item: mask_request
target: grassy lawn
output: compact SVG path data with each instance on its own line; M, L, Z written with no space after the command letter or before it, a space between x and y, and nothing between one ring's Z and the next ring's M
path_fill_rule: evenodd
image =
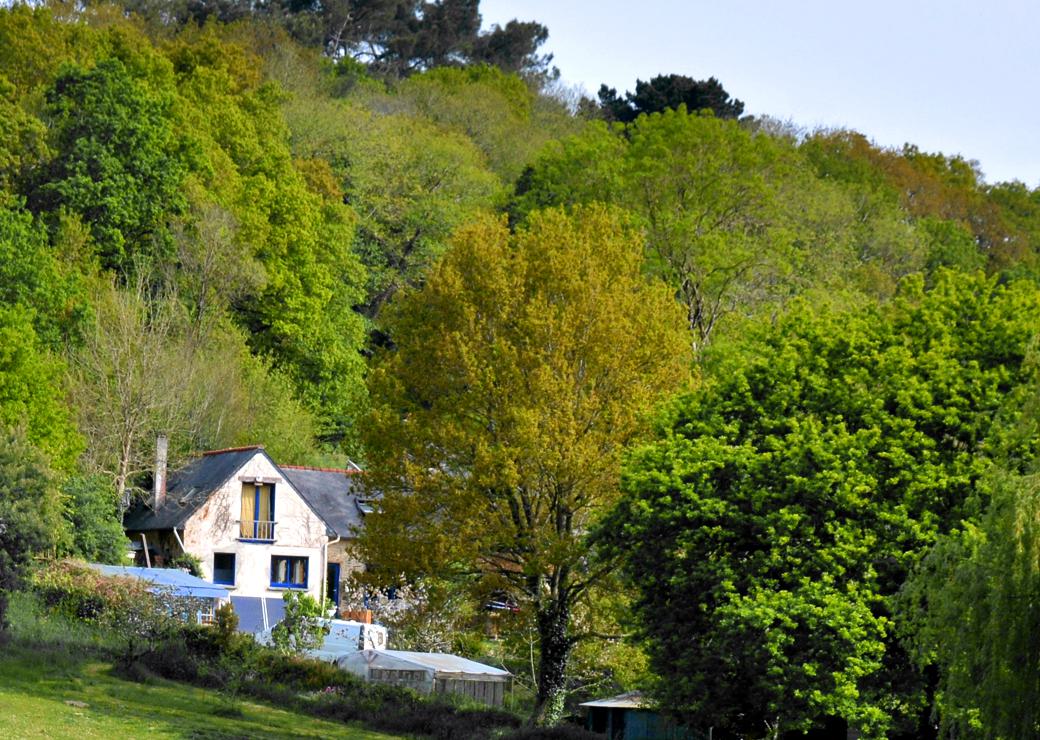
M31 621L32 615L16 606L13 614L14 634L12 642L0 647L0 737L7 738L213 738L354 738L375 740L395 737L345 724L320 720L245 700L232 704L218 693L163 680L136 683L111 675L111 665L98 659L89 642L97 639L85 630L77 635L74 625L65 624L64 634L53 634L53 626Z

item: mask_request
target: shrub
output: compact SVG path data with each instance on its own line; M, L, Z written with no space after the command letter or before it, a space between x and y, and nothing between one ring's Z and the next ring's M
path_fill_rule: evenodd
M593 733L579 726L572 724L563 724L553 727L524 727L504 736L502 740L587 740L602 739L602 735Z
M42 453L30 444L21 432L15 433L0 428L0 634L7 628L6 610L8 593L19 587L31 556L51 544L60 527L56 514L59 497L54 478ZM8 352L3 362L9 362L11 348L5 347ZM4 380L4 368L0 368L0 381ZM11 338L5 337L4 344Z
M307 593L287 592L283 596L285 607L284 618L272 629L271 638L274 645L282 654L298 655L306 650L320 648L329 629L326 625L317 620L325 615L324 606Z
M175 568L187 571L191 575L200 578L204 578L200 558L190 553L182 553L169 560L168 567Z
M63 561L51 565L36 574L34 585L48 607L70 617L85 619L106 628L118 643L117 659L125 668L157 649L163 642L180 633L185 622L191 620L200 606L199 600L174 596L169 590L160 589L139 579L106 576L82 563Z

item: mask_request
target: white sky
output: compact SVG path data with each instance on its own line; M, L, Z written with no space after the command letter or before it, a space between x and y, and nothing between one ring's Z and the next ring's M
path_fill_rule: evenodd
M917 145L924 151L957 154L979 161L987 182L1018 179L1035 188L1040 184L1040 0L876 0L854 3L843 0L688 0L482 0L480 7L485 26L514 19L538 21L547 26L551 35L543 50L551 52L565 82L583 87L593 98L602 82L623 92L634 89L635 80L673 73L704 79L715 75L731 95L746 102L745 113L766 114L810 128L839 126L856 129L883 146Z

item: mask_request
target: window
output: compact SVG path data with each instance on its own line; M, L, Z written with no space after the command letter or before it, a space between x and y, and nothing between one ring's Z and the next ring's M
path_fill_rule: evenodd
M213 560L213 582L217 584L226 585L235 585L235 573L236 557L234 553L214 553Z
M308 557L272 556L271 561L271 587L302 588L307 588L308 564Z
M274 541L274 534L275 493L273 484L254 482L245 482L242 489L241 500L241 539L265 541Z
M213 600L206 600L197 613L197 623L199 624L210 625L215 623L215 612Z

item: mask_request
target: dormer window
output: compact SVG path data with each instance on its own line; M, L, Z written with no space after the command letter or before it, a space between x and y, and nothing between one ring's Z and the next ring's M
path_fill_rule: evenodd
M242 483L241 506L240 535L241 539L267 542L274 541L275 488L273 483L266 483L259 481L247 481Z

